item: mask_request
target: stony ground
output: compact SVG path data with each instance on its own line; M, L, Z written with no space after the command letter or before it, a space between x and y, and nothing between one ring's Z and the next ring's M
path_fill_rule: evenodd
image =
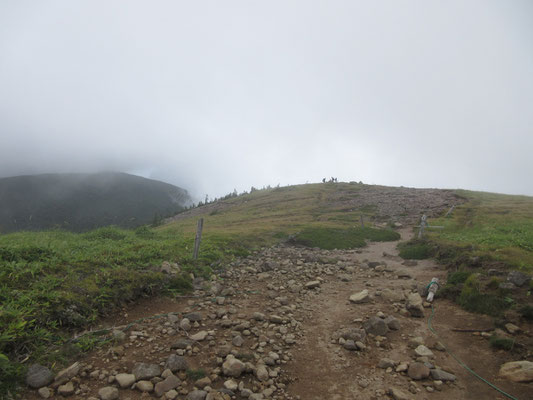
M397 256L396 242L371 244L363 250L326 251L282 245L267 249L235 263L210 284L198 288L190 298L150 301L125 311L107 324L115 327L116 344L97 351L53 378L35 370L38 378L47 380L47 386L27 392L24 398L117 399L136 399L147 398L203 400L228 399L388 399L505 399L503 395L471 376L445 350L445 346L468 364L478 373L519 399L533 398L533 384L511 382L498 376L500 364L513 360L513 353L496 352L489 347L487 338L491 333L454 332L452 328L493 328L492 319L463 312L450 302L437 298L434 325L440 337L433 336L426 325L431 310L418 294L434 276L444 280L447 271L431 262L405 262ZM530 340L530 326L522 325L514 335L520 341ZM402 230L403 240L407 239L411 231ZM147 318L130 326L127 322ZM510 332L499 332L510 337Z

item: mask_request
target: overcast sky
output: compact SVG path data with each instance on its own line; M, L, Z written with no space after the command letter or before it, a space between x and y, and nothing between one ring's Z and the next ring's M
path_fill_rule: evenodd
M533 195L533 2L529 0L429 1L286 1L133 1L41 1L1 0L0 11L0 176L53 172L124 171L170 182L187 189L193 194L215 196L256 187L313 182L333 176L340 180L400 186L458 188Z

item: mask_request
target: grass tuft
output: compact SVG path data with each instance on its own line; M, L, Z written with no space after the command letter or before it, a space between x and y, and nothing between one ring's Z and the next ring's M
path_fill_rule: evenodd
M496 335L492 335L489 339L490 346L496 349L502 349L508 351L512 350L514 346L515 342L515 340L507 338L502 338Z
M417 239L406 242L398 244L399 254L401 258L408 259L420 260L430 258L433 254L432 248L431 244L423 240L415 240Z

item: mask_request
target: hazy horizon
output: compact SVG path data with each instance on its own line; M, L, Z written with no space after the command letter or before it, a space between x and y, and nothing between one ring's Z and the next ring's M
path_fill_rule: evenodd
M395 186L464 189L533 196L533 156L533 3L526 1L384 1L380 2L346 1L199 2L163 1L152 3L134 0L68 2L64 0L42 2L4 1L0 6L0 177L45 173L116 171L152 178L180 186L199 199L268 186L320 182L323 178Z

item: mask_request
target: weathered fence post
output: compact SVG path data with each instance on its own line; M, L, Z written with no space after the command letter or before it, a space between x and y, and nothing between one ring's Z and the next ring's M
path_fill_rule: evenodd
M418 238L420 239L423 237L425 228L426 228L427 224L427 217L424 213L421 218L419 233L418 234Z
M449 217L453 211L455 207L455 205L452 205L450 209L448 211L445 216L445 218Z
M201 240L202 233L203 227L203 218L198 219L194 248L193 258L195 261L198 257L199 248Z

